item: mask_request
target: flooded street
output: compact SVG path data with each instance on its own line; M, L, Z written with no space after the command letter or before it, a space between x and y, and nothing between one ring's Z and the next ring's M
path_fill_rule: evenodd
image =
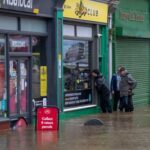
M150 148L150 107L145 106L136 108L135 112L131 113L124 113L117 112L110 114L101 114L77 118L77 119L64 120L60 122L60 128L59 132L40 132L42 131L35 132L34 127L28 127L27 129L23 129L7 131L0 131L0 150L101 150L149 150ZM84 122L93 118L101 119L104 122L104 126L84 126Z

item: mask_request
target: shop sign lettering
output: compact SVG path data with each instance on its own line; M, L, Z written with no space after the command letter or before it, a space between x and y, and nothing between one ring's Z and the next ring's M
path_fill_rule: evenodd
M3 0L3 5L12 6L16 7L25 8L32 9L33 7L33 0Z
M85 104L90 104L91 102L91 89L89 89L85 90L77 91L65 92L65 98L64 96L65 102L65 107L76 106L82 105Z
M144 22L144 15L138 14L134 12L120 12L120 19L124 20L135 21L140 22Z
M65 18L69 18L83 20L95 22L98 22L107 23L108 19L108 4L104 3L96 2L89 0L66 0L63 7L64 8L63 15Z
M82 1L79 2L81 3L76 3L75 13L79 18L83 18L81 17L84 16L88 15L89 16L93 16L98 17L99 13L99 10L86 7L84 5Z
M58 130L58 110L59 112L58 108L52 107L50 108L38 108L37 113L37 122L36 127L37 125L37 130Z
M20 41L14 40L15 41L11 41L11 46L14 47L26 47L26 42L25 41L21 41L20 39Z
M47 66L40 66L40 92L41 96L47 96Z

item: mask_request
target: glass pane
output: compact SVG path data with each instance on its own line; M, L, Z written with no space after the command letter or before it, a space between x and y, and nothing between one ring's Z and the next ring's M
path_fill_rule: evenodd
M25 18L21 18L21 31L35 32L42 33L47 33L47 25L46 21L42 20L34 19Z
M20 63L20 87L19 91L20 95L19 94L20 98L20 114L27 112L27 85L28 87L27 80L27 60L22 60Z
M0 35L0 118L1 116L6 117L7 106L6 95L6 82L5 78L6 80L5 75L5 47L6 45L4 36Z
M77 37L83 37L88 38L92 38L92 28L90 27L77 26Z
M29 52L29 48L30 50L29 45L29 37L25 36L15 35L17 36L10 36L9 40L10 52Z
M40 66L41 62L40 59L41 55L40 54L42 50L42 42L40 37L32 37L32 50L33 54L32 59L33 62L31 63L33 64L32 69L32 95L34 100L35 98L35 100L39 98L40 98Z
M9 63L10 66L9 71L10 80L9 83L10 81L9 86L9 97L10 97L9 101L10 115L14 115L17 114L17 93L18 85L17 87L18 74L17 65L17 61L15 60L11 60Z
M17 18L8 16L4 16L0 15L0 21L1 19L0 24L0 29L7 30L17 30Z
M72 25L65 25L64 23L63 30L63 35L66 36L75 36L75 27Z
M65 106L73 106L88 103L90 103L91 99L90 100L91 95L91 91L90 89L91 87L89 75L90 71L89 62L89 46L88 41L82 41L68 40L64 40L64 51L63 55L64 67L64 81L65 99Z

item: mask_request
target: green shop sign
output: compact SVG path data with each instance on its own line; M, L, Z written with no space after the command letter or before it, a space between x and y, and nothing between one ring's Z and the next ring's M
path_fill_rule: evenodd
M123 9L119 9L121 10L117 10L115 16L115 25L114 23L115 29L115 34L118 36L122 36L137 37L146 38L150 38L150 26L149 17L150 17L149 13L146 12L148 11L143 12L143 11L132 10L128 9L129 10Z

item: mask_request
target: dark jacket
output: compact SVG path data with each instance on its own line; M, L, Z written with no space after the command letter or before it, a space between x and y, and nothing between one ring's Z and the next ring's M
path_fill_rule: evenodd
M99 75L99 76L95 78L95 86L99 94L103 95L103 96L111 94L110 93L110 92L105 79L102 75Z
M131 91L136 87L137 83L135 80L136 79L132 79L134 78L130 75L132 74L129 74L127 71L126 74L123 76L121 76L120 87L120 94L121 98L123 96L128 96L129 95L129 91Z

